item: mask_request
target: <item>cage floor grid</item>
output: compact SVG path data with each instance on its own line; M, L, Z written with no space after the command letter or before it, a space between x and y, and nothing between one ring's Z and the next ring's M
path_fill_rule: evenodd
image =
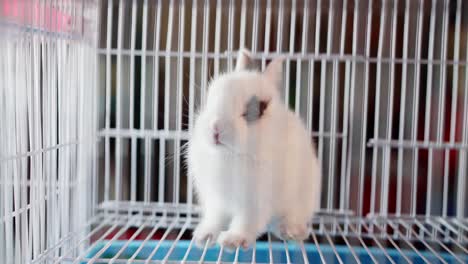
M198 263L206 262L219 263L468 263L468 220L436 217L425 218L397 217L372 217L362 218L346 216L321 216L314 218L310 226L310 238L303 243L289 242L279 240L271 234L264 235L248 250L239 249L230 251L218 246L201 248L197 248L191 239L191 232L200 219L190 212L157 210L150 212L142 210L138 213L124 210L100 210L83 228L64 237L54 246L45 251L35 262L47 261L53 263Z

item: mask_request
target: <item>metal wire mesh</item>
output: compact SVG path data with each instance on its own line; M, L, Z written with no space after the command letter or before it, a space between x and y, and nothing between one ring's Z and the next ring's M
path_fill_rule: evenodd
M7 263L35 262L40 263L120 263L132 259L134 263L187 262L389 263L468 263L467 181L468 143L468 3L461 0L414 1L410 0L355 1L349 0L107 0L103 1L31 0L18 1L0 0L0 68L0 261ZM219 248L196 249L191 241L191 231L199 219L191 178L187 176L182 156L182 146L189 138L197 108L203 104L209 79L233 68L237 49L248 47L261 69L274 57L286 56L282 95L285 101L303 120L315 141L324 176L321 214L311 221L309 241L298 244L277 241L271 234L261 237L253 250L228 252Z
M242 263L313 263L317 262L330 263L443 263L466 263L468 250L465 246L468 241L467 222L454 218L432 217L428 218L398 217L393 216L384 218L376 217L361 218L356 217L325 216L314 219L309 226L311 234L308 240L303 243L286 242L278 240L271 234L267 234L262 238L265 242L258 241L250 250L237 249L234 253L221 247L209 248L197 248L190 239L191 231L198 222L197 214L182 207L150 206L137 206L123 203L116 207L103 205L97 214L79 231L63 238L58 244L44 252L37 261L44 260L95 263L125 263L129 261L136 263L193 263L208 262L227 263L231 262ZM69 249L54 257L54 252L58 252L65 247ZM314 254L309 251L311 244L317 248ZM84 250L78 250L79 245L90 245ZM343 254L343 250L348 250L352 254ZM133 213L124 212L125 208Z
M105 1L101 9L101 37L98 50L101 62L102 87L100 120L102 144L101 168L104 175L101 200L124 200L152 202L194 203L191 183L182 165L181 147L187 140L197 107L202 103L209 78L232 68L238 47L248 47L262 68L273 57L287 55L283 94L286 103L302 117L317 144L325 179L322 207L327 210L353 210L358 216L368 213L426 215L466 215L466 182L464 178L466 162L466 140L464 126L466 118L466 5L456 1L417 2L413 1L156 1L131 2Z

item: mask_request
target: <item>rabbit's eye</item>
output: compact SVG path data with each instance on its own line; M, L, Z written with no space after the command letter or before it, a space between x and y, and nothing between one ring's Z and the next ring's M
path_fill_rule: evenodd
M269 104L269 101L264 100L260 100L258 97L254 96L247 102L246 106L245 111L242 115L243 118L249 123L253 122L261 118L263 115Z

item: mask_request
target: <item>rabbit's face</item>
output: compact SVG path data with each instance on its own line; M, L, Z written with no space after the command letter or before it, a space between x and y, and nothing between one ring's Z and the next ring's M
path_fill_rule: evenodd
M236 152L244 152L252 141L261 137L260 123L267 122L270 106L276 96L273 89L265 88L265 83L260 73L243 71L245 72L235 72L221 76L210 84L207 101L200 118L203 119L204 126L203 133L208 143L215 148L227 149Z
M248 53L242 51L238 58L235 71L221 75L210 83L206 103L203 107L197 120L197 126L203 140L211 147L215 149L230 151L236 153L245 153L255 151L255 146L262 138L266 134L270 133L268 129L275 114L276 105L280 104L278 88L282 73L281 68L281 60L277 60L270 63L264 72L250 71L246 69L251 60Z

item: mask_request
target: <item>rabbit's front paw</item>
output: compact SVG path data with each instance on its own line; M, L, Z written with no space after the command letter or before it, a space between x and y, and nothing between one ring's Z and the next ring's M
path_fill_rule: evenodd
M279 228L281 238L285 240L289 240L302 241L308 238L308 232L307 225L305 224L297 224L285 223L281 223Z
M213 245L215 243L220 231L217 227L201 224L194 230L193 235L194 241L197 246L203 248L206 244L208 240L208 245L209 247Z
M236 232L228 230L228 231L221 232L218 239L218 243L228 249L235 249L239 247L246 249L248 248L252 241L253 240L249 234L240 232Z

